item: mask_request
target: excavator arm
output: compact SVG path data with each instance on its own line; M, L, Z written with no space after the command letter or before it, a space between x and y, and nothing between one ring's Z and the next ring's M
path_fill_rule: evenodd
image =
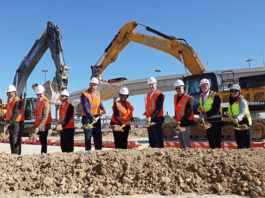
M95 66L91 66L92 71L92 75L101 78L102 73L107 67L111 63L115 61L118 57L120 53L129 43L131 41L151 47L165 52L173 56L179 60L179 61L184 63L185 67L188 69L191 74L196 74L207 73L199 58L192 47L183 39L178 39L174 37L166 35L151 28L142 25L146 30L158 35L163 38L154 37L137 33L136 34L135 30L138 25L138 22L131 22L124 25L117 34L109 45L105 50L104 53L98 61ZM99 63L104 56L104 58L100 64Z
M62 44L61 43L61 38L58 26L51 22L47 22L47 27L39 39L35 41L33 46L27 55L20 64L17 70L15 75L13 84L17 87L17 93L19 97L22 97L26 84L28 78L48 48L50 49L51 55L55 65L56 69L55 77L52 85L45 86L46 92L50 100L54 100L54 90L47 90L47 87L51 89L55 87L56 91L67 88L68 84L68 74L69 67L65 65L64 61ZM26 90L24 94L26 97Z

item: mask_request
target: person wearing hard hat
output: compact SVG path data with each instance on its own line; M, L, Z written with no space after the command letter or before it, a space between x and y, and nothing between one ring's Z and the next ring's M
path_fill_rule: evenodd
M116 125L125 126L122 128L124 132L119 132L113 131L114 140L115 146L115 148L126 149L127 149L128 139L129 132L131 128L131 122L133 118L133 114L134 108L131 103L126 100L129 96L129 92L128 88L124 87L122 88L121 88L119 92L119 96L120 100L119 101L115 101L113 107L113 113L110 124L111 126Z
M234 124L235 126L239 124L239 125L246 124L249 128L246 130L238 130L234 129L235 137L236 142L239 149L244 148L251 148L252 146L252 121L247 101L245 99L240 93L241 89L239 85L237 84L233 84L230 88L230 92L228 110L230 115L233 116L234 120Z
M17 95L16 97L16 87L13 85L9 85L7 88L6 92L8 97L7 104L6 122L4 128L5 132L8 128L9 130L9 138L11 150L11 153L20 155L21 153L21 138L22 132L24 125L24 114L23 103Z
M73 105L69 102L68 103L69 92L65 89L60 92L60 100L62 104L60 105L59 110L59 122L57 127L63 129L61 133L60 134L60 138L61 148L62 152L73 152L74 150L74 134L75 130L74 113L74 109Z
M45 96L45 88L41 85L39 84L33 88L37 96L37 99L35 113L35 134L36 132L39 136L39 138L41 145L41 153L47 153L47 141L48 131L51 127L52 120L51 113L51 103Z
M164 147L163 134L162 129L162 125L164 122L163 111L163 107L165 95L157 89L157 82L156 78L152 77L150 77L147 81L147 83L149 88L149 92L147 93L146 100L146 107L145 105L146 110L144 114L146 116L147 122L153 122L156 124L153 126L147 127L148 131L149 143L152 148L162 148Z
M180 148L187 148L185 147L191 148L190 131L191 126L194 125L193 101L195 99L189 95L185 93L184 88L184 82L179 79L175 81L174 86L177 92L174 96L175 117L175 118L177 122L181 127L185 127L186 130L184 132L180 132L178 136L180 145Z
M199 113L200 111L200 117L201 119L205 119L211 124L210 128L206 130L207 137L209 142L210 148L221 148L221 144L222 140L221 138L222 134L222 121L221 123L222 118L222 114L221 99L217 92L213 91L210 90L210 81L207 79L202 79L200 82L200 87L202 91L200 98L198 110Z
M98 92L97 89L99 82L97 78L93 76L90 80L89 87L80 97L82 110L82 123L83 125L90 124L94 121L97 121L93 124L94 128L92 129L85 129L84 127L85 139L85 150L91 150L91 137L93 134L94 145L96 150L98 150L102 149L102 138L101 123L100 119L96 120L97 117L102 115L106 113L106 111L101 101L99 90Z

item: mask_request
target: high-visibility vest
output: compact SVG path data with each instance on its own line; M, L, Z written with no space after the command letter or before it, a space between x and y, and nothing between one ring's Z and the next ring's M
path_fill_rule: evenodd
M210 92L204 104L203 103L203 95L201 94L199 103L201 108L203 112L207 112L211 110L212 109L212 105L214 101L214 98L217 93L218 92L211 91ZM219 110L220 111L218 111L221 116L222 114L222 109L221 104Z
M41 101L37 100L35 112L35 124L37 127L40 123L42 119L42 114L44 107L47 101L50 105L48 117L45 123L46 124L50 124L52 122L51 111L51 103L45 96Z
M24 114L23 103L18 96L14 96L12 100L10 101L8 100L7 106L6 121L10 121L13 115L14 106L16 102L21 102L22 104L20 111L20 112L17 117L15 121L24 121Z
M146 116L151 116L154 111L156 107L156 103L158 96L162 93L164 98L165 96L162 92L161 92L157 90L158 91L155 91L151 96L150 92L147 93L146 102ZM163 105L161 110L157 115L157 117L163 117Z
M184 115L185 113L186 106L190 98L191 98L193 102L194 101L193 97L189 96L188 94L184 93L184 94L178 103L177 104L177 99L178 95L176 94L175 93L174 98L175 114L178 122L179 121L180 121ZM187 119L190 120L194 120L194 115L193 110L191 114Z
M60 105L59 112L59 124L62 124L62 121L66 118L66 114L69 106L71 103L69 103L68 101L64 103L65 104ZM67 125L62 128L64 129L71 128L75 128L74 117L74 110L70 121L66 124Z
M128 108L125 108L122 104L121 100L117 101L115 101L114 106L116 103L116 106L118 110L119 114L119 116L118 116L121 122L127 126L131 124L131 120L134 109L134 108L131 103L126 101L126 107ZM118 121L114 118L114 114L113 113L111 120L112 121L117 124L118 124Z
M85 96L89 104L89 109L92 115L96 115L100 114L100 94L98 90L97 93L97 98L88 90L82 93L85 95ZM82 116L87 116L83 109L82 103L81 102L82 112ZM80 99L81 101L81 96Z
M231 115L235 118L239 115L240 111L240 107L239 105L241 100L245 98L244 97L240 95L235 102L231 105L229 103L228 108L228 110L230 114ZM249 125L252 125L252 121L250 113L248 106L249 105L247 105L245 113L245 116L242 118L247 118L248 120Z

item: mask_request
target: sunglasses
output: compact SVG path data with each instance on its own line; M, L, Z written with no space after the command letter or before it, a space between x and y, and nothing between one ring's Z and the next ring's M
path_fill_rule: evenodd
M174 89L178 90L181 90L181 87L177 87Z
M232 90L229 92L234 93L240 92L237 90Z

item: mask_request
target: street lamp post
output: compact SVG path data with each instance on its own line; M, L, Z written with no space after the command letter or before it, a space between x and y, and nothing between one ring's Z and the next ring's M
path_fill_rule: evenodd
M154 71L158 73L158 78L159 76L159 72L160 74L161 70L157 69Z
M246 62L248 62L249 66L250 69L250 62L253 60L251 59L247 59Z
M47 74L48 70L42 70L43 73L44 71L44 84L46 81L46 72Z

